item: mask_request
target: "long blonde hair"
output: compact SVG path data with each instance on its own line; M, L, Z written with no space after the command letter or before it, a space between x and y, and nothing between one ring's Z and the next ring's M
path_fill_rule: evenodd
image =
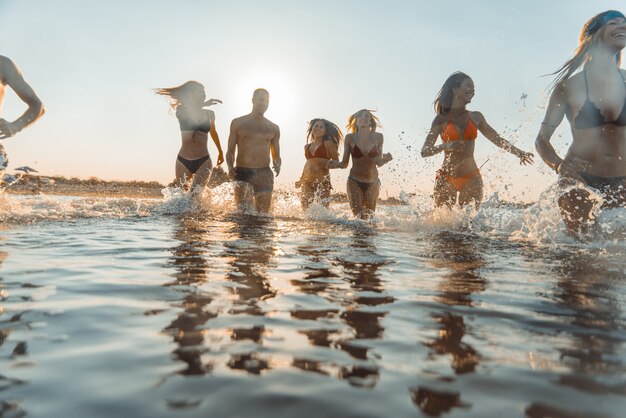
M175 109L186 101L188 100L189 96L193 91L197 91L199 89L204 92L204 86L200 83L196 81L188 81L178 86L166 88L157 88L153 91L158 95L164 96L169 98L172 109Z
M374 111L366 109L362 109L352 114L348 119L348 123L346 126L348 132L353 133L357 132L356 120L358 115L363 112L368 112L370 119L370 129L375 132L377 127L381 127L380 121L373 113Z
M552 90L561 83L566 80L571 76L591 58L590 50L598 41L600 30L609 20L616 18L625 18L621 12L613 10L608 10L595 16L585 23L582 29L579 39L579 45L575 51L574 56L566 62L556 71L548 75L556 75L555 79L550 86L550 90ZM615 55L616 64L619 68L621 61L621 51Z

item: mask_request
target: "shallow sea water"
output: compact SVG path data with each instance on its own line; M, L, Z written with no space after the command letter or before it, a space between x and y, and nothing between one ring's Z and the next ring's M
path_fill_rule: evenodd
M588 245L569 239L548 196L527 207L500 203L493 194L478 211L433 211L429 196L414 197L406 206L380 206L374 222L353 221L345 205L332 205L330 211L318 206L303 214L296 197L284 196L277 200L273 218L233 212L230 191L224 188L194 205L172 190L159 200L0 195L0 417L387 417L451 416L468 417L623 417L626 410L626 314L626 246L621 231L626 228L626 211L616 210L603 213L605 238Z

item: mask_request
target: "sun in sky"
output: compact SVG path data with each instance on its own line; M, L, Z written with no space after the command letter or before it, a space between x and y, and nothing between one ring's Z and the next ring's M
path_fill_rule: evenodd
M293 109L295 108L297 95L295 90L295 86L287 73L279 71L269 71L243 73L233 88L232 94L229 95L235 108L251 110L251 101L254 90L258 88L264 88L270 92L270 104L266 115L271 120L290 120L293 116Z

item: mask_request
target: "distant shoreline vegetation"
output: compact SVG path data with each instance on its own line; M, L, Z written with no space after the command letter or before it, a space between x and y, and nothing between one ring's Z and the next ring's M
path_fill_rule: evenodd
M96 177L91 177L87 179L81 179L74 177L68 178L61 176L51 176L27 174L21 174L19 180L5 189L6 193L18 195L30 195L41 194L75 196L110 197L163 198L162 190L167 187L174 187L173 183L165 185L155 181L135 181L103 180ZM228 180L227 173L219 166L214 171L208 187L214 188ZM394 205L402 205L406 203L395 197L391 197L387 199L379 199L381 204ZM345 193L334 193L331 197L333 203L347 203L347 197ZM278 190L277 196L289 193Z

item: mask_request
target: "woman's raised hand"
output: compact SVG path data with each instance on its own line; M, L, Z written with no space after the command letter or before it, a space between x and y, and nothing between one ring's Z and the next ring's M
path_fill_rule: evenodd
M224 103L219 99L216 99L212 98L203 103L203 107L209 107L216 104L220 104Z

